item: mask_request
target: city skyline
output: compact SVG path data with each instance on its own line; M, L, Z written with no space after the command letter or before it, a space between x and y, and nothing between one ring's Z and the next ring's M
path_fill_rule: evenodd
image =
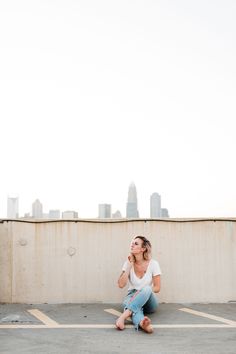
M49 209L48 214L43 207L43 203L38 198L33 201L31 207L31 211L23 212L23 214L19 213L19 197L13 196L15 197L8 196L7 201L7 218L31 218L40 219L47 218L51 219L68 218L76 218L80 217L78 210L71 210ZM126 215L121 213L119 209L112 210L112 204L104 203L98 203L98 214L95 218L134 218L145 217L139 215L138 208L138 201L136 185L132 181L128 188L128 196L126 202ZM159 213L153 212L152 211L151 199L153 195L157 195L161 197L158 193L154 192L150 197L150 204L149 217L169 217L168 209L164 209L166 210L162 214L161 201L159 203L160 210ZM86 217L91 218L95 216L93 216L89 215Z
M236 168L233 162L236 149L235 128L236 62L236 9L234 0L198 1L140 1L122 0L118 2L103 0L21 1L0 1L0 28L3 35L0 39L0 85L1 103L0 107L1 133L0 215L6 215L6 197L16 193L20 196L19 213L31 210L32 201L39 198L46 210L78 210L81 217L97 217L99 203L110 204L126 216L127 182L134 180L138 190L138 209L140 216L149 217L150 195L156 190L162 197L162 205L168 207L171 217L234 217L236 213Z

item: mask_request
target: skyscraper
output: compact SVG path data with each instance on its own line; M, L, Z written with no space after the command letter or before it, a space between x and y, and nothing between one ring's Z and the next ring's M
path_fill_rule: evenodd
M153 193L150 197L150 217L152 218L156 218L161 217L161 196L157 193Z
M99 204L99 216L97 217L102 218L111 218L111 204Z
M8 197L7 202L7 217L10 218L18 218L19 216L19 198L17 197Z
M132 182L129 187L128 194L128 198L126 206L126 217L129 218L138 218L139 216L137 198L137 193L135 184Z
M42 203L38 200L40 199L36 199L34 203L32 205L32 217L36 219L44 217L43 216L43 208Z

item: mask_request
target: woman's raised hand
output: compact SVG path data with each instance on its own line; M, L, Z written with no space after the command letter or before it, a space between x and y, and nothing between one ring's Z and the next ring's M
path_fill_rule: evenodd
M131 266L132 266L135 260L134 256L130 253L128 257L128 261L129 261Z

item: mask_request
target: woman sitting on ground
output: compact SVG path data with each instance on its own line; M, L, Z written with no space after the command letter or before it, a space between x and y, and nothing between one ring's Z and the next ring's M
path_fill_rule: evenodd
M160 278L161 272L159 263L151 258L151 243L143 236L137 236L131 241L130 254L122 269L122 273L118 280L118 286L123 289L129 281L128 293L123 302L124 310L123 314L120 316L116 322L117 329L123 330L125 327L125 320L130 317L131 317L136 329L141 328L148 333L152 333L153 329L150 318L144 315L145 314L153 313L158 308L158 302L154 293L158 293L160 290Z

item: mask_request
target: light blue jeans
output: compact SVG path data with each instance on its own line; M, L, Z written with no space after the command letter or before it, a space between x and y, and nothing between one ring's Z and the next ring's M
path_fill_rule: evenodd
M156 310L158 306L158 302L157 299L152 291L152 290L151 286L146 286L140 290L130 290L124 300L123 304L124 310L128 309L133 312L132 313L132 321L136 329L138 329L140 321L144 318L144 314L148 314L152 313Z

